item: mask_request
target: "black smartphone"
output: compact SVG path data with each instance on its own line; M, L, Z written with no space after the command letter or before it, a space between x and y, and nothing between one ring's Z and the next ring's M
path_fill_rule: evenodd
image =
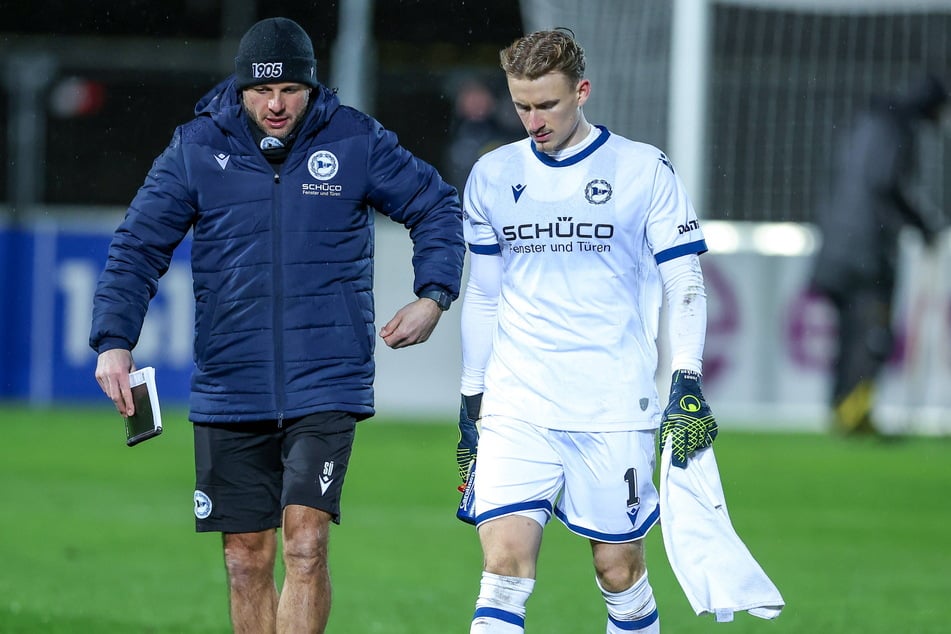
M131 417L124 417L126 429L127 445L132 446L161 434L162 430L161 416L152 407L152 396L149 391L148 381L131 387L135 412Z

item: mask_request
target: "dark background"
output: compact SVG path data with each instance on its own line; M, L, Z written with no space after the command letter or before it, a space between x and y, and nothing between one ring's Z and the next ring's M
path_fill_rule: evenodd
M227 2L211 0L177 0L158 2L135 0L124 2L45 2L39 11L36 3L0 1L0 61L8 67L14 54L48 54L57 66L47 96L50 100L65 81L77 81L89 91L91 102L64 113L42 104L35 115L46 118L45 178L39 193L39 203L86 206L125 205L131 200L153 160L166 147L175 126L188 120L198 99L229 72L239 37L256 20L281 15L298 21L313 37L320 81L329 83L330 58L338 32L339 10L337 2ZM491 0L477 3L428 0L376 0L373 17L376 59L373 115L398 135L402 144L428 162L442 168L452 112L453 90L461 76L472 72L499 76L497 51L523 32L517 1ZM0 125L0 151L5 169L0 170L0 200L10 201L10 161L8 125ZM10 121L12 99L18 98L18 85L8 75L0 101L0 121Z
M157 154L166 146L175 126L190 119L197 100L231 70L239 37L256 20L281 15L297 20L313 37L320 81L335 89L330 73L340 24L341 3L276 0L57 1L40 3L0 1L0 206L17 210L34 204L101 208L128 204ZM839 133L873 94L898 89L928 67L951 82L951 11L785 11L766 6L715 4L711 16L711 49L706 81L702 175L696 186L704 219L811 222L817 207L831 183ZM465 76L490 77L505 109L512 115L497 52L524 32L518 0L374 0L372 44L376 64L371 73L372 102L363 108L398 135L403 145L447 174L455 92ZM639 50L632 34L605 31L618 16L599 2L589 8L607 45L600 53L622 58L640 51L628 66L614 64L625 78L638 77L634 91L612 91L611 79L598 85L613 109L637 114L631 127L616 131L671 151L666 140L670 87L666 69L671 30L669 5L659 0L631 0L623 5L646 29L651 51ZM30 163L11 139L11 117L24 100L22 56L49 56L56 69L35 109L47 136L30 141L42 155L33 162L42 177L25 205L17 169ZM928 129L920 153L920 187L945 221L951 223L951 182L943 173L951 142L940 130ZM51 104L71 81L90 90L91 102L65 111Z

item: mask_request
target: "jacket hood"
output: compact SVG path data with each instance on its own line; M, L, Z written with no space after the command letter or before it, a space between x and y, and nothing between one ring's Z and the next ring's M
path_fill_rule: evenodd
M235 76L231 75L220 82L199 99L195 107L195 116L209 116L222 128L232 130L242 121L243 111ZM336 94L319 83L312 91L310 107L304 120L301 124L300 137L322 128L341 104Z

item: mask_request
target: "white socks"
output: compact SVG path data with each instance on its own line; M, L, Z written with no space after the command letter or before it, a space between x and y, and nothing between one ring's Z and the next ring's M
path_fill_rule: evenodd
M535 580L526 578L503 576L483 572L479 595L469 634L525 634L526 603L533 591ZM608 592L597 582L605 601L608 613L607 634L660 634L660 624L651 586L646 573L630 588L618 593Z
M534 589L534 579L497 575L483 571L479 595L469 634L523 634L526 609L525 604Z
M656 605L646 572L631 588L618 593L612 593L605 590L596 579L605 601L608 612L607 634L629 634L633 632L641 634L660 634L660 625Z

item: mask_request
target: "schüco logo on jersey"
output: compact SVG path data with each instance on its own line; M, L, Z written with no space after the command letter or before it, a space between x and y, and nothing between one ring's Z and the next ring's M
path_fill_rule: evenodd
M505 226L501 229L506 241L563 238L602 239L609 239L613 237L616 228L611 224L606 223L574 222L572 217L558 217L556 222L542 223L529 223Z

